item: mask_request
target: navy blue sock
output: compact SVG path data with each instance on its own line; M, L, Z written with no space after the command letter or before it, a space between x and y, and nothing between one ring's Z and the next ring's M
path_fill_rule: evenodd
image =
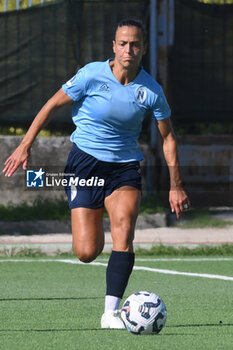
M134 265L135 255L134 253L126 252L112 251L111 256L110 256L106 273L106 295L115 296L119 298L122 298L125 290Z

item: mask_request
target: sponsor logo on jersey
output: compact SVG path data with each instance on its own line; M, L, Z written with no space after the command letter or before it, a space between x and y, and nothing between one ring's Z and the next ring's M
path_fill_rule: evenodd
M136 90L135 97L137 102L142 104L146 99L147 93L146 89L144 87L140 87Z
M99 89L101 91L105 91L109 92L110 90L110 88L108 84L105 83L101 85Z
M74 81L76 77L75 75L73 78L72 78L68 81L66 82L68 83L66 83L68 87L72 86L72 84Z

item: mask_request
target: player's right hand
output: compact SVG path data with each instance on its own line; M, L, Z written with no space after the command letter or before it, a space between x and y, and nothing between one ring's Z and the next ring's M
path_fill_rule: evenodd
M9 158L4 162L5 168L3 169L3 173L4 173L6 177L11 177L21 164L23 165L23 169L26 170L27 168L28 161L29 157L29 149L22 144L20 145L19 145Z

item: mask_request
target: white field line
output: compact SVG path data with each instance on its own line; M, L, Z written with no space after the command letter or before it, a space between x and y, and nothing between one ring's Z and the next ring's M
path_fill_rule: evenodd
M137 258L136 256L136 262L157 262L162 261L167 262L171 261L171 262L175 261L180 262L186 261L194 262L198 262L215 261L233 261L233 257L225 258L194 258L196 257L190 258ZM98 261L108 261L108 258L98 258Z
M213 279L218 279L222 280L233 281L233 277L211 274L204 274L196 273L182 272L174 270L160 269L152 268L141 266L134 266L134 270L140 270L144 271L155 272L163 274L178 275L197 277ZM35 259L4 259L5 260L0 260L0 262L56 262L72 264L79 264L86 265L88 264L82 263L78 260L74 259ZM106 263L97 262L93 262L87 265L101 266L107 267Z
M213 279L217 279L224 280L233 281L233 277L219 275L211 274L203 274L195 273L183 272L172 270L160 269L156 269L147 267L139 266L135 266L134 268L135 270L139 270L155 272L164 274L179 275L197 277Z

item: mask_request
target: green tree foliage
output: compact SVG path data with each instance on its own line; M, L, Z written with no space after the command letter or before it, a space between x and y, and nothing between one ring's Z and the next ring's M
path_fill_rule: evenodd
M42 1L40 0L30 0L32 1L26 0L18 0L20 1L14 0L0 0L0 12L4 12L5 10L5 2L7 5L7 10L9 11L16 10L17 8L17 2L19 2L19 8L21 9L25 9L29 7L29 6L30 1L32 6L33 6L41 4ZM57 1L55 0L44 0L44 3L53 2Z
M233 0L195 0L202 3L208 4L212 5L210 4L222 5L229 4L233 4Z

